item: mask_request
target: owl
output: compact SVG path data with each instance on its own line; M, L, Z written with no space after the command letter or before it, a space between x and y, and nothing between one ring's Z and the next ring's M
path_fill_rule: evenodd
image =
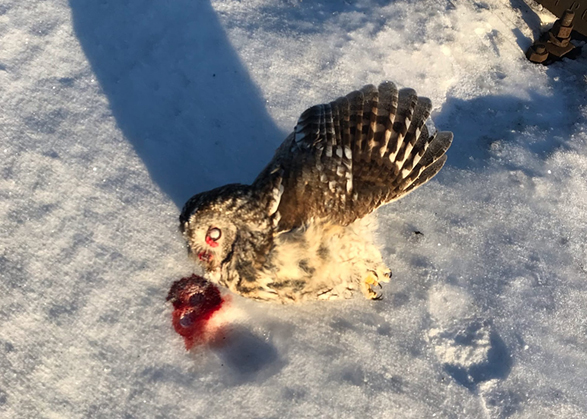
M369 299L380 299L380 283L389 281L391 272L383 262L380 252L372 242L369 224L363 219L380 206L398 199L423 185L439 172L446 160L446 151L452 143L452 132L438 132L426 125L432 107L429 99L418 97L413 89L398 89L393 82L384 82L377 87L369 85L327 104L316 105L302 113L293 132L284 140L272 159L251 185L231 184L197 194L187 201L180 215L180 229L187 243L188 251L203 268L211 281L245 297L282 303L348 298L359 292Z

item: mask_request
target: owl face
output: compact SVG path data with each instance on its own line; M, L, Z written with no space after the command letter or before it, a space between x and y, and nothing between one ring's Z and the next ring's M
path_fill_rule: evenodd
M189 253L206 271L210 272L218 269L229 253L236 234L236 228L232 222L224 217L216 217L210 212L196 212L190 217L189 221L185 223L183 233L187 243Z
M239 252L251 242L264 238L270 233L267 228L269 220L259 203L260 199L252 194L251 186L238 184L230 184L225 186L195 195L185 204L180 217L180 228L187 243L189 252L194 259L209 272L219 273L220 269L239 256ZM257 231L261 229L263 234Z

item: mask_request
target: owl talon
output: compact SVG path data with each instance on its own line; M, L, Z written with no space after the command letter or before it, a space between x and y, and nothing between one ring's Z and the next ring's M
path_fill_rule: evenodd
M374 272L369 272L369 273L365 279L364 282L368 285L377 285L379 284L377 278L378 280L376 273Z
M380 289L382 289L377 273L370 271L366 277L363 282L363 290L365 297L371 300L382 300L382 294L375 291L373 288L377 287Z

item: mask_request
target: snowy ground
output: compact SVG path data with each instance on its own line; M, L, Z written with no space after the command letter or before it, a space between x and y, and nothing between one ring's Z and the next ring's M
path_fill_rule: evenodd
M543 27L553 22L553 16L521 1L257 0L243 2L194 0L153 1L141 0L4 0L0 6L0 414L1 418L299 418L303 417L446 418L586 418L587 406L587 51L576 61L566 60L546 68L526 62L523 52ZM381 303L363 300L281 307L233 298L224 315L231 324L225 344L186 352L181 339L173 330L166 295L172 282L194 271L176 227L179 208L191 194L226 183L252 181L305 108L387 78L433 99L435 125L456 134L447 165L433 182L402 200L378 211L378 241L394 276Z

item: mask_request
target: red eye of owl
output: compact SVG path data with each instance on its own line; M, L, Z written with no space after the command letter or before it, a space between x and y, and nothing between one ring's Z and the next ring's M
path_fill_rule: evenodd
M221 230L215 227L213 227L208 230L207 237L208 238L214 241L216 241L220 239L221 235Z

